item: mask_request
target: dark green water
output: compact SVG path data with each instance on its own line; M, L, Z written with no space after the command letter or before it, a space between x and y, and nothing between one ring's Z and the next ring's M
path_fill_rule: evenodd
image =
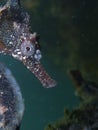
M65 73L61 72L58 68L48 61L43 59L44 65L49 73L57 80L58 84L55 88L46 89L42 87L42 86L39 81L35 78L33 74L26 69L19 61L15 60L9 56L2 56L1 54L0 59L0 61L5 63L11 70L13 74L18 82L21 88L24 99L25 104L25 108L24 117L22 123L21 130L44 130L44 127L50 122L52 122L59 118L63 116L63 113L65 106L69 108L72 108L78 102L76 97L74 95L74 91L72 83L71 83L69 78Z
M23 0L22 2L25 8L29 13L31 17L31 24L33 32L38 32L41 36L40 42L42 50L43 57L42 62L44 66L49 73L59 84L54 88L48 89L43 88L39 81L35 78L33 74L23 66L23 64L9 56L0 55L0 61L5 63L11 70L13 74L18 82L21 88L24 99L25 105L25 109L24 116L21 127L21 130L44 130L44 128L48 123L53 122L62 117L63 115L64 108L67 107L71 109L78 104L78 99L74 95L74 85L72 81L67 73L68 70L73 69L79 69L83 75L86 79L90 79L98 83L98 56L97 58L98 52L98 9L97 4L98 6L98 0L93 1L89 0L81 0L77 2L77 0L66 0L62 1L58 0L29 0Z

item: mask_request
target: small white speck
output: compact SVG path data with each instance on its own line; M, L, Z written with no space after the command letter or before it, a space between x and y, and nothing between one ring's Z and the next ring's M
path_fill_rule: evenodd
M2 75L0 75L0 78L2 78Z
M17 52L18 55L22 54L20 53L22 52Z
M0 122L0 128L4 126L4 123L2 122Z
M5 92L0 92L1 95L5 94L3 93Z
M37 54L41 53L39 49L37 49L36 52Z
M10 41L9 44L12 45L14 43Z
M23 56L22 59L25 60L26 58L26 56Z

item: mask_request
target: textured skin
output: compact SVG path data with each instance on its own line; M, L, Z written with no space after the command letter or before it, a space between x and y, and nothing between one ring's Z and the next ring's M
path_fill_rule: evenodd
M55 81L49 76L40 63L40 60L42 56L41 53L38 40L39 39L37 34L35 33L31 33L31 29L29 23L29 17L28 13L24 11L20 5L20 1L18 0L9 0L6 5L3 6L0 10L0 52L4 54L8 54L21 61L40 81L44 87L49 88L49 87L53 87L56 85L56 81Z
M20 89L17 83L11 73L9 69L7 69L4 65L0 63L0 130L15 130L19 129L19 128L22 118L24 110L24 105Z

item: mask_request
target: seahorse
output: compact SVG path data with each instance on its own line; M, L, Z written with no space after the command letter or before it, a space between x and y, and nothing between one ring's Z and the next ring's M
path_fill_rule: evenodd
M36 32L32 33L30 25L30 17L28 13L23 9L20 3L20 0L8 0L6 4L0 8L0 53L2 53L6 55L10 55L14 58L19 60L36 76L44 87L47 88L53 87L57 84L55 80L51 78L42 65L41 66L40 60L42 57L41 51L39 43L39 36Z

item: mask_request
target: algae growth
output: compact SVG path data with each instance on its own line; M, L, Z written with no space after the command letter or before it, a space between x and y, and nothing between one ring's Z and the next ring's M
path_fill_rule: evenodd
M74 81L76 85L76 90L78 98L79 96L80 102L79 106L70 111L69 109L65 109L64 113L64 117L60 119L53 124L48 124L48 126L44 129L47 130L97 130L98 128L98 102L97 104L98 100L98 85L95 83L91 81L88 81L84 79L79 71L80 70L72 70L71 69L70 74Z

